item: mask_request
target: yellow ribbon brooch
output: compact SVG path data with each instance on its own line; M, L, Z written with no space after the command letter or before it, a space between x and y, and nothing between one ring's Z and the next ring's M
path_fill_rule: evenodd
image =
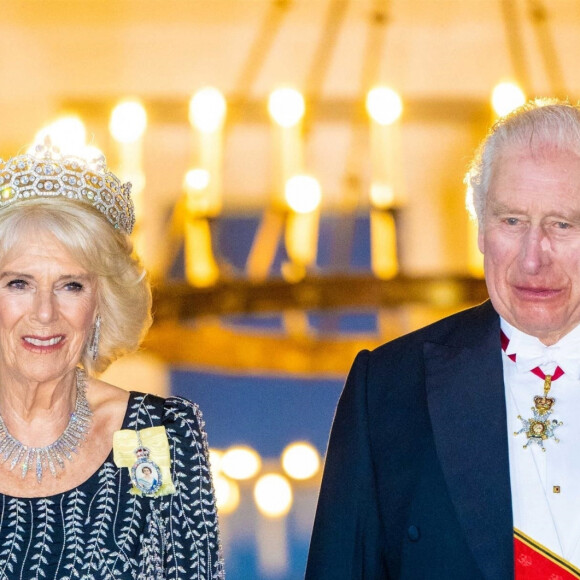
M170 450L165 427L158 426L144 429L139 431L127 429L116 431L113 436L113 443L114 461L117 467L129 467L132 485L130 494L155 497L176 493L171 477L171 471Z

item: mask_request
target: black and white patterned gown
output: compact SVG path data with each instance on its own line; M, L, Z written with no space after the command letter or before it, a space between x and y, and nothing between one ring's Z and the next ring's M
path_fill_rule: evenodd
M73 580L162 580L216 580L224 577L213 489L209 470L206 438L201 413L196 405L177 397L163 398L132 392L130 398L122 429L142 429L164 424L170 445L172 477L177 493L156 498L147 498L129 494L130 480L129 469L116 467L111 453L97 472L81 485L69 491L45 498L15 498L0 494L0 580Z

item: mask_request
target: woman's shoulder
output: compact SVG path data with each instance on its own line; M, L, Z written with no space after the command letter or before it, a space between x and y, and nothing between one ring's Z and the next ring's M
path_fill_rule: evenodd
M124 423L124 428L141 429L162 425L168 430L184 436L200 435L203 431L205 426L202 413L198 405L186 399L176 396L162 397L144 392L131 391Z

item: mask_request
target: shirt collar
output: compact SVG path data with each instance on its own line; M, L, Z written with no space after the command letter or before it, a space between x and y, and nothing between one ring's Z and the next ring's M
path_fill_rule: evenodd
M516 363L518 371L525 372L529 371L537 366L544 367L552 367L543 370L548 373L553 371L556 366L560 366L566 374L575 378L580 378L580 324L553 345L545 346L540 340L517 329L502 318L500 320L501 328L509 339L509 343L506 350L506 355L516 354Z

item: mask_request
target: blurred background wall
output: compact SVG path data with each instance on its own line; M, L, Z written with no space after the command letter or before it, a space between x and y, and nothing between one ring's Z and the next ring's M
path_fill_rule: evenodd
M200 404L206 418L228 575L236 579L302 579L329 426L346 375L356 353L486 298L473 227L465 211L462 179L474 148L494 119L530 97L559 96L575 101L580 88L580 4L575 0L101 0L1 0L0 5L0 154L6 160L49 132L62 147L91 145L104 152L112 169L133 184L138 220L134 240L153 282L155 322L140 353L115 363L104 378L130 389L187 396Z

